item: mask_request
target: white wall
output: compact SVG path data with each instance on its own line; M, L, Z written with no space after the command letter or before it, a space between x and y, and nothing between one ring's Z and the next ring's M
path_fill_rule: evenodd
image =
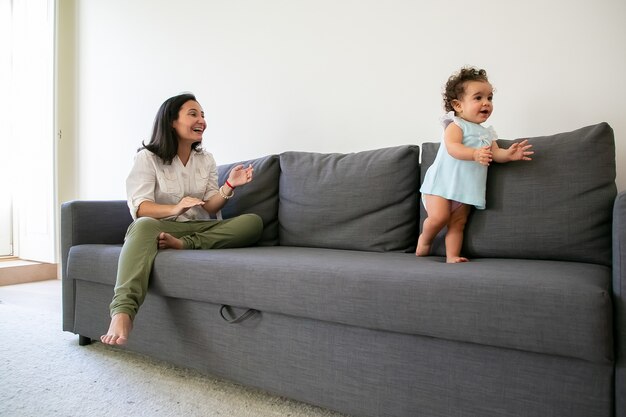
M157 108L166 98L184 91L194 91L204 108L209 126L203 142L221 164L289 150L347 152L435 140L440 138L441 89L450 73L467 64L486 68L496 89L494 114L489 121L503 138L543 136L605 121L612 125L617 140L618 189L626 190L626 120L621 102L626 95L626 2L622 0L568 0L509 2L494 0L427 2L403 0L111 0L60 0L61 33L70 33L59 50L72 52L60 64L60 75L71 73L73 82L60 91L60 127L65 133L61 156L68 166L61 167L61 199L125 199L124 181L140 142L148 139Z

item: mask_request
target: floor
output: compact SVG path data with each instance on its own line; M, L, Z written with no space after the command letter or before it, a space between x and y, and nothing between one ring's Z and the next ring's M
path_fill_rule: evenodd
M3 338L0 347L0 416L22 417L39 416L105 416L170 417L174 416L209 417L342 417L343 415L324 409L290 400L203 374L193 370L182 368L138 354L96 343L86 346L78 346L78 336L61 330L62 280L48 280L0 287L0 334Z
M17 305L27 308L57 314L61 311L61 280L55 279L11 285L0 286L0 303Z
M58 278L58 264L44 263L25 260L13 257L2 257L0 260L0 286L10 285L54 279Z

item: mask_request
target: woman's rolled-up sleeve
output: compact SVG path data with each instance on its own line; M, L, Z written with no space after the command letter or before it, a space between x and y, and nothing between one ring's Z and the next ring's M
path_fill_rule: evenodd
M212 154L206 152L205 155L204 162L205 168L208 173L208 177L205 191L203 199L204 201L208 201L212 196L218 193L218 172L216 163Z
M150 159L147 151L142 151L136 154L133 166L126 180L127 202L133 219L137 220L137 211L141 203L145 201L155 202L155 192L157 177L154 165Z

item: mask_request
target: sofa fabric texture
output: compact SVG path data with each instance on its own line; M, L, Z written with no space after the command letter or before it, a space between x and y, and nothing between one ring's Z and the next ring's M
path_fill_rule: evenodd
M626 191L616 196L613 130L603 123L571 132L529 139L536 152L532 162L491 165L487 187L487 209L470 214L464 249L472 262L446 265L441 241L431 257L414 256L419 224L425 218L419 195L420 178L433 159L439 144L407 145L346 154L290 152L219 166L220 184L237 163L254 165L255 181L239 188L221 212L224 219L248 212L260 215L266 228L258 246L237 249L160 251L154 262L146 303L141 307L127 348L282 395L360 417L467 416L521 416L626 417L625 317ZM108 325L108 310L124 236L131 219L125 201L71 201L62 205L63 328L95 340ZM251 319L232 325L220 318L220 307L228 306L238 315L252 308L258 311ZM505 148L511 141L498 141Z
M612 290L614 307L614 325L616 336L616 348L615 383L617 387L626 387L626 272L626 215L626 191L617 196L613 209L613 216L614 222L612 232L613 245L612 286ZM615 404L616 410L626 410L626 388L618 389L616 393Z
M374 253L316 248L288 247L269 247L203 251L164 251L156 258L151 283L151 291L167 297L254 308L258 310L361 327L563 356L604 363L613 361L613 333L611 325L610 268L598 265L552 261L490 259L473 261L468 265L446 265L433 258L416 259L412 253ZM82 245L71 249L70 256L75 258L68 271L71 276L84 276L86 280L112 285L115 281L116 266L121 246L102 248L98 245ZM244 258L246 267L232 268ZM88 276L93 267L102 273ZM210 269L212 273L209 278L202 272ZM263 279L258 278L258 270L264 271Z
M414 251L417 227L417 190L419 182L419 148L415 146L399 146L390 148L347 154L325 154L305 152L286 152L280 155L281 173L279 191L280 198L279 213L279 237L281 245L371 251Z

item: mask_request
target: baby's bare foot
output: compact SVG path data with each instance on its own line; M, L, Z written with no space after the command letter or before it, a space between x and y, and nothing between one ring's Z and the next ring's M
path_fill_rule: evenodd
M183 241L167 233L161 232L158 238L158 245L159 249L183 249Z
M129 335L133 325L132 320L128 314L124 313L118 313L113 316L107 333L101 337L101 342L105 344L114 345L123 345L127 343Z
M421 241L423 240L421 234L418 240L416 251L416 256L428 256L430 253L431 248L431 244L425 244L425 243Z
M464 257L457 256L455 257L451 257L447 258L446 262L449 263L456 263L469 262L469 259L468 259Z

